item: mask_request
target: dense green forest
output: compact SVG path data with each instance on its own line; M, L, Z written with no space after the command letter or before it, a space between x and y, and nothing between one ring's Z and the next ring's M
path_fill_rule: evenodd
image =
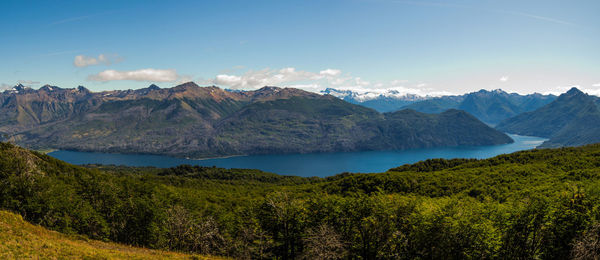
M0 143L0 208L21 214L28 221L65 233L78 233L96 239L152 248L245 258L369 259L595 259L600 255L600 144L581 147L525 151L484 160L457 159L453 160L434 159L392 169L385 173L369 174L346 173L326 178L305 178L272 174L256 170L226 169L192 166L181 166L169 169L108 166L73 166L43 154L26 150L7 143Z

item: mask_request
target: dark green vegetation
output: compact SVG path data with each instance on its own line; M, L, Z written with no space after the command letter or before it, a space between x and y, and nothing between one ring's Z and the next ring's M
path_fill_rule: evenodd
M370 174L343 174L323 179L281 176L254 170L226 169L184 166L169 169L92 166L86 168L70 165L47 156L2 143L0 147L0 208L19 213L28 221L65 233L78 233L92 238L154 248L231 256L241 258L272 258L289 259L300 257L309 259L350 257L364 259L386 258L411 259L597 259L600 241L600 144L574 148L546 149L520 152L484 160L430 160L393 169L386 173Z
M475 116L480 120L489 124L494 125L505 119L515 116L519 114L537 109L553 101L556 97L552 95L531 94L527 95L520 95L516 93L508 93L501 90L488 91L483 90L459 96L447 96L420 101L403 107L426 113L439 113L449 109L456 109L463 110Z
M465 112L451 111L436 115L429 115L408 110L382 114L365 107L348 103L329 95L320 95L290 88L267 87L254 91L236 92L223 90L216 87L200 87L193 83L188 83L167 89L162 89L155 86L138 90L116 91L93 93L82 87L75 89L65 89L49 86L45 86L38 90L22 87L0 93L0 131L6 139L29 148L132 153L162 154L175 156L206 157L248 154L330 152L349 151L403 149L444 146L504 144L512 141L509 137L487 126Z
M575 146L600 142L600 108L597 103L599 99L597 97L588 95L575 88L573 88L566 93L560 96L553 102L537 110L519 115L501 122L497 127L499 130L511 133L544 137L549 138L541 147Z

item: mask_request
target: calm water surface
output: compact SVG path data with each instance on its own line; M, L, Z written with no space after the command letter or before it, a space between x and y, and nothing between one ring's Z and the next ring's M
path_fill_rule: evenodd
M326 177L343 172L360 172L364 173L381 172L405 164L432 158L486 158L522 150L533 149L547 139L535 137L508 135L516 141L512 144L488 146L471 146L417 149L400 151L377 151L307 154L275 155L258 155L199 160L177 158L155 155L137 155L66 151L57 151L49 153L49 155L61 160L74 164L107 164L135 166L171 167L184 164L207 166L215 166L225 168L244 168L259 169L264 171L287 175Z

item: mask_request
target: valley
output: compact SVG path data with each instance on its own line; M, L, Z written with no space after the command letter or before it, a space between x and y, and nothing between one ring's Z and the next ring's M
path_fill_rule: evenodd
M590 254L590 248L596 239L598 208L600 201L598 171L600 146L594 145L572 148L528 150L482 160L472 159L432 159L393 168L383 173L363 174L344 173L326 178L287 176L246 169L229 169L184 165L171 168L133 167L91 165L87 167L74 166L45 155L0 142L0 208L22 216L27 221L67 234L78 234L87 238L156 249L240 258L294 258L300 255L316 258L323 254L369 258L402 256L407 259L449 257L453 259L567 257L573 254ZM32 229L10 213L0 212L0 216L7 216L17 221L17 231L24 236ZM69 242L67 249L77 255L79 248L89 248L88 242ZM118 250L124 246L113 245L101 254L126 257ZM0 249L15 240L3 233ZM145 254L149 257L160 252L134 250L126 254ZM45 231L35 231L34 242L47 236ZM54 248L65 240L61 239L45 246ZM37 256L48 251L29 251L28 255ZM13 229L0 221L0 230ZM22 254L13 249L7 249L9 254Z
M198 1L138 0L12 0L0 2L0 198L0 259L76 259L405 260L556 260L600 260L600 1L362 0L257 0Z
M402 150L323 153L295 154L278 154L235 156L223 158L195 159L189 159L157 155L127 154L69 151L55 151L47 154L71 164L82 165L91 164L137 166L148 166L166 168L185 164L209 167L258 169L263 171L286 175L291 175L305 177L326 177L345 172L364 173L381 172L399 165L437 158L451 159L456 158L472 158L483 159L503 154L532 149L540 145L548 139L514 135L509 135L515 142L509 144L485 146L467 146L426 148Z
M576 88L573 88L560 96L554 101L534 111L521 114L515 117L507 119L499 124L496 128L502 131L518 134L531 135L550 138L539 147L550 147L577 146L600 142L600 108L598 104L599 97L588 95Z

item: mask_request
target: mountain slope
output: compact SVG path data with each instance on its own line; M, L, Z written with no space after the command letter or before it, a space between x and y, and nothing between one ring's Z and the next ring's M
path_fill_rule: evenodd
M205 257L196 255L194 256L185 254L140 248L88 239L80 236L69 236L34 225L27 222L19 215L4 210L0 210L0 258L5 259L79 259L83 258L86 259L222 259L215 257Z
M596 102L596 98L588 95L573 87L571 90L560 96L553 102L537 110L519 115L501 122L497 127L499 130L516 134L537 136L550 138L540 147L575 146L592 143L600 142L600 110Z
M443 97L440 97L414 103L405 107L405 108L412 109L425 113L440 113L445 111L449 109L454 109L458 108L465 97L463 96L447 96Z
M97 97L92 96L88 90L83 87L79 87L76 89L62 89L57 87L46 85L38 90L34 90L22 85L17 85L12 90L8 90L0 94L0 132L7 132L26 129L42 124L65 119L87 110L98 103Z
M456 109L465 110L479 119L484 122L494 125L505 119L519 114L525 112L534 110L554 100L556 96L536 94L522 95L514 93L508 93L501 90L488 91L486 90L479 90L481 91L466 94L461 96L447 96L420 101L406 106L408 108L427 113L439 113L448 109Z
M422 147L433 147L451 143L451 146L471 146L475 144L483 144L490 145L504 142L508 143L512 142L510 138L506 138L505 134L498 132L493 133L489 131L490 127L478 120L472 115L464 111L460 110L451 109L439 114L426 114L408 109L397 111L397 112L386 114L386 118L389 123L387 134L393 137L386 141L395 145L394 149L404 149ZM403 143L398 141L409 139L419 142L417 146L408 147Z
M315 99L300 99L293 98L288 100L258 103L249 106L222 122L219 126L218 140L230 140L239 144L243 153L264 153L317 152L405 149L444 146L475 145L488 145L513 142L510 138L502 133L493 130L473 117L462 111L450 111L440 114L426 114L410 110L403 110L391 113L381 114L363 107L349 104L340 100L329 97L323 97L331 100L325 103ZM266 151L264 147L270 147Z
M0 96L18 101L15 106L0 107L0 111L12 111L14 107L26 107L30 110L37 111L35 104L66 103L78 109L44 121L31 119L25 125L8 117L1 121L3 132L13 141L27 147L127 153L165 154L174 156L203 157L248 154L328 152L370 150L403 149L440 146L504 144L512 141L509 137L479 123L477 119L457 113L434 115L412 112L381 114L374 110L340 100L330 95L321 95L296 89L267 87L254 91L237 92L225 91L216 87L200 87L193 83L188 83L164 90L153 85L146 89L94 93L86 92L85 99L75 102L58 95L53 99L39 98L48 91L69 94L78 92L72 89L28 90L33 98L21 100L22 93L6 92ZM466 131L465 126L470 126L473 131Z

